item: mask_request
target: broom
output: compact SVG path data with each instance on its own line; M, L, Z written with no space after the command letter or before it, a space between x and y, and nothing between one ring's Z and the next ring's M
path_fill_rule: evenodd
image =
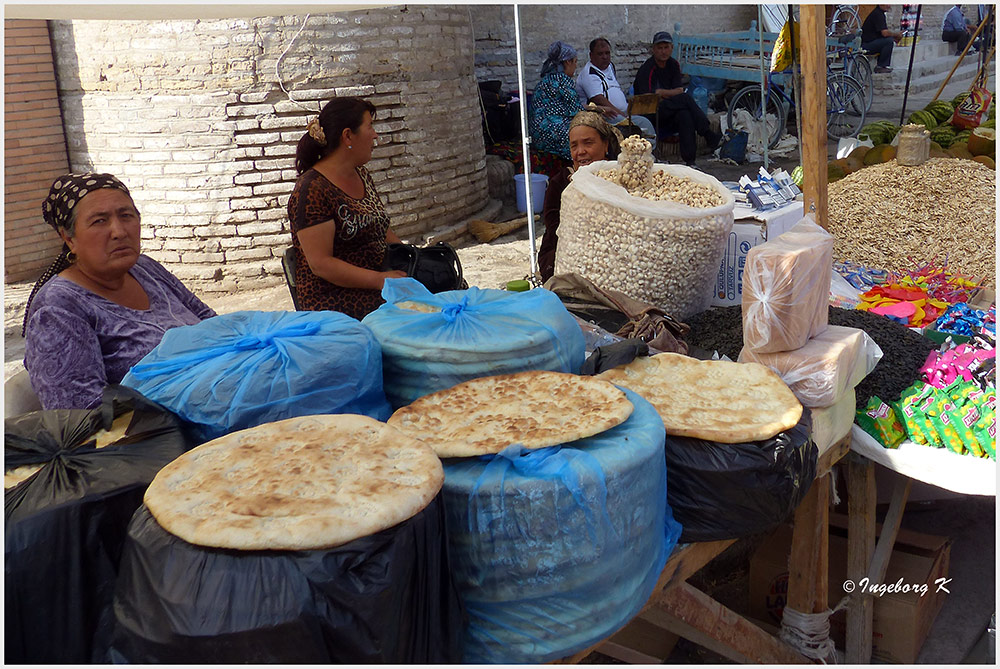
M480 243L487 243L501 236L517 230L527 225L527 215L522 217L499 223L494 223L483 220L471 220L468 224L468 229L476 238ZM536 217L536 221L540 217Z

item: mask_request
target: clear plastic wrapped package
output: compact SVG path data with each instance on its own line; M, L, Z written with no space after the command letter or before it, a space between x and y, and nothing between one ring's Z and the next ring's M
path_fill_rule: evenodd
M760 353L745 346L739 355L738 362L758 362L774 370L789 387L803 405L810 408L822 408L834 405L872 371L882 357L882 350L867 333L860 329L838 326L829 326L823 333L811 339L803 346L795 350L772 353Z
M812 438L817 447L818 456L822 456L828 449L850 433L854 422L856 406L856 393L852 387L832 406L810 410L812 418Z
M833 237L807 216L783 234L751 249L747 254L742 302L744 346L758 353L771 353L798 349L805 345L807 340L823 332L828 324L829 293L831 284Z

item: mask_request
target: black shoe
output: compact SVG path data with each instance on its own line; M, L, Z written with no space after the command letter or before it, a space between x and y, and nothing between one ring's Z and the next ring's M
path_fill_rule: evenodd
M890 67L876 66L873 71L876 73L890 73L892 72L892 68Z

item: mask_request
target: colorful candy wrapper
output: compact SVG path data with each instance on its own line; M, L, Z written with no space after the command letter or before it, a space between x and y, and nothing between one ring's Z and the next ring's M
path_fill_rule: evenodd
M918 407L919 401L924 398L925 388L933 389L922 382L918 381L903 392L899 401L891 403L891 405L910 440L916 443L933 447L938 447L942 445L937 438L933 427L929 422L925 414Z
M985 457L986 454L974 432L974 427L981 416L977 407L969 401L960 406L950 402L945 402L942 407L949 419L949 423L955 430L967 451L978 457Z
M996 419L995 415L983 415L974 427L974 431L977 437L979 443L990 458L996 461L996 453L995 449L996 437Z
M874 395L866 406L865 410L856 412L856 421L859 426L888 449L895 449L904 439L906 434L895 413L889 405Z
M927 410L927 414L935 428L938 434L948 449L960 455L965 453L966 449L963 441L953 425L951 423L951 418L947 409L954 407L949 400L936 398L932 406Z

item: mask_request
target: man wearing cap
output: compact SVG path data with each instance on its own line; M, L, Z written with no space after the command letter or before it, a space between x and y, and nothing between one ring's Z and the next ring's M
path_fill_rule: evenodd
M591 41L589 48L590 59L578 73L576 87L583 107L592 102L602 108L605 117L610 124L619 124L626 118L628 102L620 84L617 80L615 67L611 60L611 45L607 39L599 37ZM646 136L653 137L655 133L652 123L644 117L636 116L631 120Z
M707 117L690 95L685 93L681 80L681 71L678 61L672 58L673 42L671 34L661 30L653 36L652 56L640 66L633 85L635 94L657 93L662 99L658 108L660 126L657 130L660 138L672 131L678 134L681 157L687 165L694 165L696 152L696 132L704 137L710 149L715 150L722 136L712 131Z

